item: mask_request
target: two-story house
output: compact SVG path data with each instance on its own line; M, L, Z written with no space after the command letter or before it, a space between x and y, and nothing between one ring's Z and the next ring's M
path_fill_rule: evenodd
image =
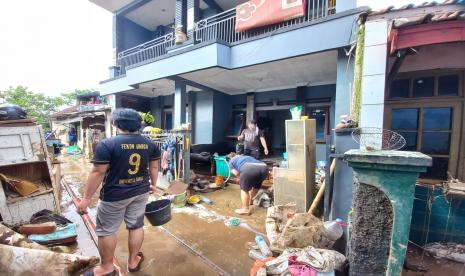
M246 120L257 119L260 128L266 131L270 148L276 155L285 149L284 119L291 119L289 108L297 104L303 105L305 114L317 120L318 160L325 160L325 142L330 130L341 115L349 113L354 59L351 46L355 40L358 26L356 22L358 14L365 9L357 7L357 1L311 0L254 1L234 0L120 0L111 1L89 0L113 14L113 39L115 64L110 68L110 78L101 82L101 95L111 95L111 104L115 107L131 107L144 112L151 111L156 119L156 126L168 129L189 121L193 130L193 143L206 144L233 140ZM175 26L188 36L184 43L176 44Z

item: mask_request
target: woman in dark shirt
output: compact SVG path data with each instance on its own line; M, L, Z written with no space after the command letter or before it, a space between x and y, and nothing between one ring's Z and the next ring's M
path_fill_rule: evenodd
M230 164L231 171L234 175L239 177L240 179L241 196L242 208L234 210L236 213L242 215L250 215L251 212L250 209L251 202L261 187L262 183L268 176L268 168L266 164L258 160L253 157L244 155L237 155L231 159Z

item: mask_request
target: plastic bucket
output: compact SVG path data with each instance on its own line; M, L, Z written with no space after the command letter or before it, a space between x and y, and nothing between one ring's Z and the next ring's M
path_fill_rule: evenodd
M152 226L160 226L170 221L171 219L171 201L167 199L162 199L160 200L154 201L147 204L145 210L145 215L149 221Z
M230 177L230 173L229 166L227 162L226 156L216 156L214 157L216 169L216 175L219 176L223 176L225 179Z
M184 207L186 205L187 201L187 191L184 192L180 194L176 195L175 195L172 201L173 207Z

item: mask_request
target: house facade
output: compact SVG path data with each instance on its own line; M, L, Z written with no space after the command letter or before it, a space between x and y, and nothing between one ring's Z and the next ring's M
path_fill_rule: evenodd
M432 157L434 164L421 174L416 187L410 231L410 240L421 245L433 242L454 242L463 243L465 239L463 197L455 195L445 182L449 176L463 181L465 177L465 126L464 122L465 102L465 1L447 1L441 4L429 3L369 13L361 16L363 22L363 65L360 71L361 83L361 102L360 123L361 127L375 127L389 129L399 133L406 139L406 145L402 150L422 152Z
M110 119L111 107L108 103L108 98L101 96L98 91L94 91L87 93L78 95L74 106L66 108L50 116L51 126L55 138L60 139L62 144L69 145L69 133L71 129L74 129L77 138L76 145L87 154L91 154L97 142L105 138L111 137L112 133L112 128Z
M157 127L168 129L186 122L192 123L193 143L206 144L234 141L245 122L253 119L257 120L260 128L265 131L272 154L280 154L285 149L284 120L291 118L289 108L297 104L304 106L304 114L317 120L318 160L326 160L326 141L335 121L342 115L349 114L353 76L353 52L350 47L355 41L358 26L356 22L358 15L367 9L357 7L357 1L346 0L342 1L324 0L266 2L279 4L281 9L294 5L304 5L305 14L294 19L240 31L236 23L249 13L253 13L260 8L254 1L234 0L132 0L118 0L114 1L90 0L113 14L114 65L110 68L110 78L101 82L101 95L110 95L112 107L131 107L144 112L151 111L155 118ZM188 37L184 43L176 44L175 25Z

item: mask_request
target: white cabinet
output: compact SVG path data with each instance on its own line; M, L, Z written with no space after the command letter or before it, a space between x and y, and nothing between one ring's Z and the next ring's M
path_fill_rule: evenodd
M39 126L20 126L16 127L0 127L0 166L7 165L31 162L46 161L46 155L44 152L44 148L42 143L41 130Z
M11 226L28 222L33 214L43 209L47 209L59 213L60 213L58 192L60 183L57 183L52 174L51 165L41 126L37 125L27 125L23 126L0 126L0 173L13 178L25 179L34 183L40 187L39 191L25 197L19 195L6 189L6 184L1 182L0 189L0 214L4 223Z
M273 175L274 201L275 205L281 205L289 203L296 203L299 212L307 212L314 197L315 189L316 139L315 135L316 131L316 124L314 119L309 120L286 120L286 148L288 159L288 168L274 168Z

